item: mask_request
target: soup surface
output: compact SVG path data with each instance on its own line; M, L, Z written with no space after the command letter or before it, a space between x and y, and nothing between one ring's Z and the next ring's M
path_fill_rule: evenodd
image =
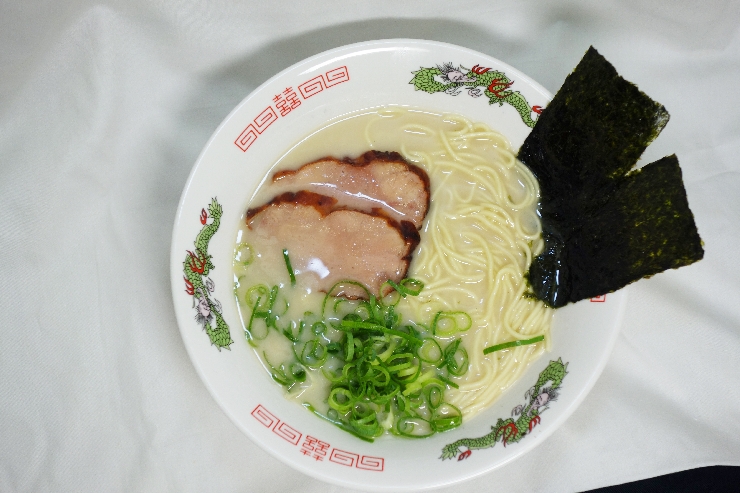
M540 222L537 214L538 184L528 169L516 160L505 137L482 124L471 122L462 117L400 107L386 107L356 113L331 122L291 148L270 171L251 200L237 233L234 266L237 299L247 339L270 376L287 390L285 395L362 438L372 438L386 432L421 437L454 427L494 402L548 346L552 310L527 294L526 273L533 257L542 249ZM425 217L396 205L402 199L421 207L415 193L407 199L414 180L403 164L393 165L396 188L377 198L378 174L347 178L341 168L303 165L324 160L356 159L369 151L396 152L412 168L418 167L428 179L429 202ZM265 213L307 198L326 202L332 194L341 201L333 207L344 216L355 215L351 233L325 233L327 218L338 218L340 214L309 214L293 226L276 212L272 219L282 233L266 227ZM355 258L358 266L368 259L388 250L403 258L405 244L411 260L378 272L373 285L350 277L353 261L341 273L335 265L337 257ZM485 348L512 341L539 340L543 340L484 354ZM310 240L334 243L315 248L309 259L303 247ZM284 236L292 231L304 235L292 243ZM401 223L406 229L397 242L394 229ZM295 170L302 170L306 179L297 183ZM328 179L331 168L341 177ZM419 236L409 244L407 236ZM354 188L358 180L368 181Z

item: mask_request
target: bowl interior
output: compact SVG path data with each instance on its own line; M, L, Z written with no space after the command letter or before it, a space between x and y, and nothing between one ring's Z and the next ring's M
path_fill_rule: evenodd
M249 95L220 125L202 152L189 177L179 205L173 235L171 269L174 305L182 337L196 369L216 401L242 431L268 452L306 474L344 486L384 491L417 490L452 484L492 470L530 450L556 429L573 411L593 385L606 362L619 329L626 296L623 291L559 309L554 318L551 352L542 357L491 407L457 429L422 440L381 439L370 445L319 419L283 397L283 390L270 379L246 342L233 293L232 265L237 227L251 197L271 167L290 147L334 118L368 108L397 105L458 114L485 123L507 136L514 150L521 145L537 115L536 107L545 107L551 96L546 90L515 69L487 55L456 46L420 40L386 40L347 46L312 57L278 74ZM468 440L487 436L499 419L509 418L514 407L528 402L527 392L552 360L568 367L557 398L522 440L504 447L500 442L458 460ZM411 82L417 71L449 64L456 69L504 73L508 89L517 91L529 107L524 111L511 101L491 105L488 98L469 93L471 85L458 90L423 90ZM208 277L213 283L211 297L220 304L222 321L233 343L220 350L196 319L198 282L183 275L187 263L202 269L207 259L188 253L205 246L210 257ZM459 452L450 460L442 460L443 450L460 440Z

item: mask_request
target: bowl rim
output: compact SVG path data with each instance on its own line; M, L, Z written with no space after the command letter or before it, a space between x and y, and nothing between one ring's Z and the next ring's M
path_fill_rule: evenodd
M567 420L583 401L595 384L606 365L615 344L624 315L627 298L627 288L614 294L618 304L617 313L613 326L598 358L598 363L584 384L580 386L577 395L568 401L546 428L538 433L538 439L529 441L502 459L450 479L427 484L419 488L408 488L395 485L371 485L332 476L291 458L268 444L241 421L235 413L222 402L215 390L209 383L209 378L194 349L185 338L185 318L175 303L176 296L180 296L182 267L181 258L182 244L179 240L179 229L182 219L183 209L202 161L228 122L267 88L286 75L339 55L377 48L414 45L430 47L441 47L461 51L486 61L495 61L497 66L509 71L526 84L551 100L553 95L537 82L510 65L492 56L465 47L443 42L422 39L400 38L391 38L359 42L337 47L311 56L281 70L254 89L234 107L216 128L199 154L191 169L178 202L172 233L172 241L170 251L170 276L173 301L178 327L189 357L199 377L219 406L237 427L260 448L290 467L317 479L337 485L369 491L417 491L434 489L458 484L491 472L519 458L533 449L553 433ZM539 362L546 358L547 354L539 358Z

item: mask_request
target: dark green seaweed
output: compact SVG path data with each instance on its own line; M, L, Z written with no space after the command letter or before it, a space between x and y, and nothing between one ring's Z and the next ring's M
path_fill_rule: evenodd
M666 125L669 116L665 108L618 75L614 67L591 47L541 115L534 128L520 149L518 157L537 176L541 190L540 211L546 250L532 262L528 276L534 296L555 307L615 291L636 280L698 261L703 257L703 248L688 203L677 158L670 156L633 171L641 154Z

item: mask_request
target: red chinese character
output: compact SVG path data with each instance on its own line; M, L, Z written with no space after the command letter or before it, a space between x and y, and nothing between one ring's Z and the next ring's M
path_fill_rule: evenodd
M307 435L302 446L302 448L304 448L310 451L314 451L314 444L319 440L313 437L308 435Z
M326 455L329 448L330 444L322 441L314 437L307 435L302 445L302 449L306 449L308 451L314 452L314 456L318 455L322 457Z
M284 90L282 94L279 94L274 97L273 100L280 112L280 116L286 116L289 112L298 107L301 103L296 93L292 88L293 87L289 87Z
M297 108L301 103L295 91L290 87L283 92L284 96L285 94L285 98L290 104L291 110Z
M322 456L325 456L330 446L330 444L326 442L320 441L319 441L317 445L314 448L315 455L316 454L318 454Z

